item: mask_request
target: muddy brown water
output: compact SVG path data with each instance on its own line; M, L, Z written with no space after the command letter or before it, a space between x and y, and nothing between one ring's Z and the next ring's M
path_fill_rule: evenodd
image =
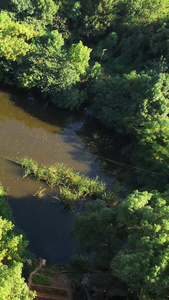
M83 126L84 120L84 116L80 117L70 115L70 113L55 108L51 105L36 99L29 93L21 91L15 90L9 92L4 89L0 90L0 181L4 189L9 204L12 209L15 222L17 226L25 232L30 243L30 247L38 257L46 258L49 263L64 263L69 261L72 255L78 248L77 242L70 236L70 229L74 216L72 212L65 213L62 207L55 199L53 194L47 187L45 183L41 183L32 178L22 179L23 173L19 166L11 161L26 156L36 160L40 163L48 165L56 163L64 163L65 165L92 177L99 176L100 179L112 183L112 179L106 177L100 169L100 159L92 155L82 138L77 134L78 130ZM37 197L37 192L40 188L44 190L44 195L41 199Z

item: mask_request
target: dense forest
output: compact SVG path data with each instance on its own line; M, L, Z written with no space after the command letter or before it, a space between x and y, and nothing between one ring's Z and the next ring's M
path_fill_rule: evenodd
M134 191L115 205L113 200L103 197L87 204L85 212L77 214L72 232L79 240L100 266L110 269L112 273L126 283L130 291L136 295L136 299L167 299L169 292L169 181L169 75L168 71L169 61L169 0L81 0L77 1L73 0L7 0L0 2L0 82L24 88L34 90L39 93L43 101L53 102L57 107L72 110L80 110L84 107L105 126L127 141L126 145L122 152L128 162L136 167L135 177L139 187L139 191ZM16 282L16 275L21 277L21 254L14 255L14 248L21 248L18 244L22 243L20 237L7 233L13 228L10 222L5 219L1 212L1 243L0 290L6 287L2 278L6 271ZM4 294L3 299L31 299L21 278L17 282L20 290L15 296Z

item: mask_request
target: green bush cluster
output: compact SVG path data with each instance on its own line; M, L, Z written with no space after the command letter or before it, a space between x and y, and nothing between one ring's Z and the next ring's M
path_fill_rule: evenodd
M36 274L33 278L33 283L38 284L46 285L47 286L51 286L52 284L52 280L50 278L40 274Z
M34 175L38 180L44 180L51 188L55 187L59 187L59 197L63 200L65 204L69 204L73 203L77 200L86 198L87 197L102 197L106 189L106 183L99 181L97 177L95 179L91 179L88 177L67 167L62 164L56 164L53 166L48 167L44 165L38 165L38 163L27 157L26 157L18 161L24 169L24 178L30 174Z
M169 229L169 191L162 193L155 191L148 192L146 191L140 192L136 190L125 198L119 205L108 208L104 200L96 199L98 200L86 203L85 211L76 214L74 223L72 229L72 233L79 241L88 254L90 267L94 263L100 269L106 268L110 271L122 281L126 283L130 290L136 297L133 299L146 300L166 300L168 297L169 271L169 237L168 233ZM75 257L73 264L76 266L82 266L83 262L83 257Z
M11 299L15 299L22 300L20 299L30 300L34 299L35 293L30 291L25 281L24 277L22 277L23 267L24 258L26 255L25 247L27 246L27 242L24 238L22 234L20 234L18 230L12 222L12 214L10 209L6 201L5 202L4 194L2 186L0 186L0 253L1 251L0 260L0 299L6 300Z

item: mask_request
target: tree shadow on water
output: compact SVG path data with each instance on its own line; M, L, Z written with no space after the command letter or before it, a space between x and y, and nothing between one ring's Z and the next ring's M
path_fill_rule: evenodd
M47 263L52 263L61 264L69 262L73 253L78 247L77 241L70 236L70 231L74 216L72 212L64 212L62 206L58 202L53 199L47 197L39 199L31 195L24 197L18 198L7 196L5 197L12 211L15 225L25 233L27 238L29 242L29 248L34 252L37 257L41 257L47 260Z

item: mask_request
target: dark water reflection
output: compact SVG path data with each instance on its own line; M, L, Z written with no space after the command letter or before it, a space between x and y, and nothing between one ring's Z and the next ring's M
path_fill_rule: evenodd
M8 200L13 212L16 224L25 232L30 242L31 247L39 257L44 257L49 262L64 263L69 260L77 244L69 235L70 228L73 220L73 213L63 213L61 208L57 203L44 183L40 183L33 179L22 179L22 172L19 166L7 159L15 159L26 156L48 165L56 163L63 163L69 167L93 177L97 176L101 179L109 183L114 180L105 175L100 169L101 160L92 154L85 136L91 134L92 128L88 128L89 132L87 134L87 127L85 126L85 115L80 116L72 115L68 112L59 110L44 102L35 100L33 96L21 91L13 91L9 93L4 90L0 92L0 181L4 188ZM45 190L45 197L40 199L35 195L40 188ZM85 128L84 135L82 128Z
M39 199L30 195L25 197L19 198L8 197L8 201L14 213L15 221L18 227L22 229L27 235L30 245L30 249L39 257L46 258L48 263L57 263L55 264L65 263L69 261L74 251L77 251L78 246L76 241L70 236L70 224L72 224L74 215L70 212L64 212L62 207L57 203L55 199L48 196L43 199Z

